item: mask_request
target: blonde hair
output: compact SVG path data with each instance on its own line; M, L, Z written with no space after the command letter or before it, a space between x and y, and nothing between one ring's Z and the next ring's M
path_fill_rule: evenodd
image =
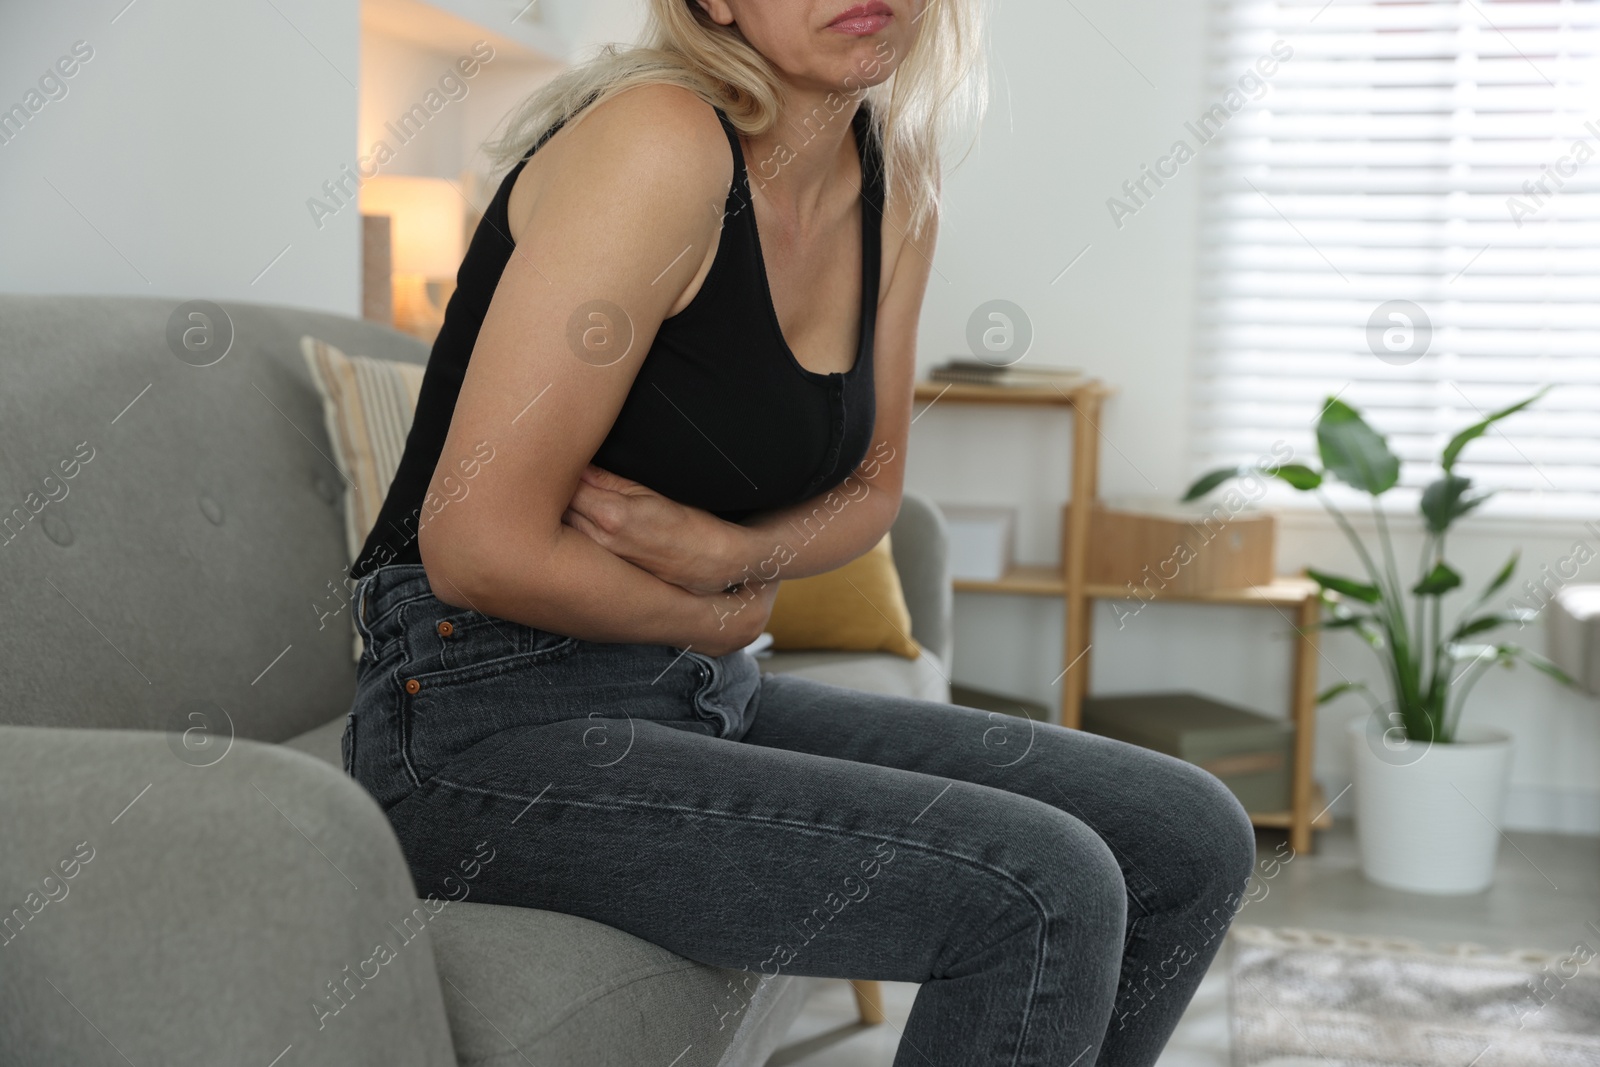
M733 27L714 23L694 0L647 0L647 26L643 42L625 46L607 44L596 57L560 74L530 95L507 117L502 135L483 144L497 172L509 170L549 128L629 87L662 82L686 88L725 112L733 125L746 136L762 135L777 122L784 89L773 66ZM881 147L886 185L910 204L909 237L919 235L929 218L937 218L941 207L941 146L947 133L969 123L974 137L988 100L982 10L988 0L927 0L917 38L890 78L882 84L857 90L864 100L874 138Z

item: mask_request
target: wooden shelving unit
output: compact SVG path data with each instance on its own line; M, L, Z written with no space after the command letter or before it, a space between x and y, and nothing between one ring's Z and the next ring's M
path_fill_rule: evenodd
M1060 723L1078 729L1089 681L1090 609L1094 599L1123 599L1131 594L1123 587L1087 583L1086 577L1091 506L1097 494L1099 423L1103 403L1114 391L1099 380L1085 379L1070 385L1019 389L919 381L913 394L916 402L937 403L1057 406L1071 410L1074 417L1070 496L1062 536L1061 566L1019 565L995 581L954 580L955 591L1063 597L1065 625ZM1289 829L1290 846L1298 853L1311 850L1312 830L1332 826L1322 795L1312 776L1315 732L1315 692L1319 606L1315 583L1301 576L1281 576L1268 585L1187 595L1155 594L1155 600L1274 608L1297 630L1289 702L1294 734L1289 811L1251 814L1255 825Z

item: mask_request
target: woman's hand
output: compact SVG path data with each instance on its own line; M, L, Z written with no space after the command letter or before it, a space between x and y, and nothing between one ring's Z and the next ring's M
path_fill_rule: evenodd
M709 655L719 656L741 649L755 641L767 626L780 584L779 580L764 581L758 578L734 592L713 594L702 597L711 616L708 633L690 647Z
M744 577L747 531L708 512L675 502L643 485L590 464L583 469L577 489L561 521L582 532L609 551L669 583L699 594L720 594Z

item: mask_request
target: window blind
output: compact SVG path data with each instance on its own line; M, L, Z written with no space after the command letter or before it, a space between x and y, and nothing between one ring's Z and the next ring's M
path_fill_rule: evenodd
M1229 0L1213 6L1208 91L1227 120L1201 150L1202 198L1191 436L1194 470L1257 459L1279 440L1314 461L1314 420L1331 394L1362 411L1402 459L1401 504L1434 476L1436 456L1455 431L1551 383L1551 393L1469 446L1456 470L1499 492L1483 513L1548 516L1600 514L1600 1L1416 0L1401 2ZM1227 94L1276 40L1292 48L1258 97L1227 111ZM1315 500L1282 487L1272 503Z

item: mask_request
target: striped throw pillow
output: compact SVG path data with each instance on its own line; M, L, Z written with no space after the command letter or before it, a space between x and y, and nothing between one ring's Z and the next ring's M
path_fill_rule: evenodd
M353 563L379 516L380 509L399 465L415 411L425 369L423 365L348 354L326 342L308 335L301 338L301 351L322 401L325 428L333 448L332 458L348 481L349 488L345 495L345 531L349 561ZM359 659L362 643L356 634L354 656Z

